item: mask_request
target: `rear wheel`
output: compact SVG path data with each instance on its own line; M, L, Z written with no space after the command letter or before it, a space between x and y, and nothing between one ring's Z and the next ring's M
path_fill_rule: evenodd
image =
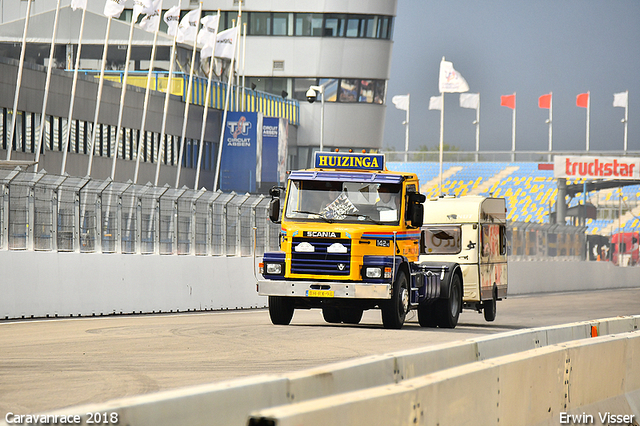
M345 309L340 310L340 317L342 321L346 324L359 324L362 318L363 314L363 309L355 308Z
M442 328L455 328L458 322L462 304L462 286L460 278L457 274L454 274L452 278L449 298L438 301L437 310L437 318L438 326Z
M403 325L409 305L409 294L408 283L406 275L404 272L399 272L394 284L392 297L390 300L386 300L381 304L383 325L388 329L400 329Z
M418 306L417 310L418 316L418 320L421 327L437 327L436 305L433 303L430 304L422 304Z
M487 322L491 322L495 320L496 316L497 307L496 306L496 291L494 290L492 299L483 301L483 311L484 317Z
M270 318L273 324L278 325L289 325L293 316L294 310L293 300L287 297L277 296L269 296L268 301Z
M325 307L327 308L322 308L322 314L324 319L327 323L338 324L342 322L340 312L337 308L331 307Z

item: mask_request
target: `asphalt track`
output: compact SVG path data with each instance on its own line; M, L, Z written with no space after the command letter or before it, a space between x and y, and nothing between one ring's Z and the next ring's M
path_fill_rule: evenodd
M324 322L319 310L296 311L291 326L272 326L267 310L234 311L184 314L112 316L106 317L11 321L0 321L0 419L4 420L6 413L29 414L81 404L101 402L116 398L264 373L288 372L353 358L415 348L513 330L619 316L640 314L640 288L628 289L546 294L512 297L499 303L496 321L488 324L479 313L464 311L455 330L420 328L413 313L402 330L387 330L382 327L380 311L366 311L360 326L330 325Z

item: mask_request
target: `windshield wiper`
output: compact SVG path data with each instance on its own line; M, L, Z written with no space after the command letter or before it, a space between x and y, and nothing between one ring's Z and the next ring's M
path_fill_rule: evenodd
M328 218L317 212L314 212L302 210L294 210L293 213L300 213L314 215L319 217L329 223L334 223L334 221Z
M351 213L344 213L345 216L362 217L371 221L379 225L384 225L385 223L374 219L370 216L365 214Z

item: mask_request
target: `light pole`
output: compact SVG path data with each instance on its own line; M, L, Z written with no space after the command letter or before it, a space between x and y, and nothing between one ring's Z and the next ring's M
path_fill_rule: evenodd
M306 96L309 103L313 103L316 101L318 93L322 95L321 104L321 113L320 144L320 152L324 151L323 150L324 142L324 103L325 105L324 92L325 87L326 83L322 85L310 86L309 90L306 92Z

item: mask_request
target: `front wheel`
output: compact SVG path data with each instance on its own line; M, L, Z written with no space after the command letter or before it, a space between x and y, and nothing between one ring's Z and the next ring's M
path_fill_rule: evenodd
M458 322L462 304L462 286L460 278L456 273L452 277L449 299L440 299L437 307L438 311L437 316L438 326L442 328L455 328Z
M293 316L294 310L293 300L287 297L277 296L269 296L268 299L269 311L271 322L275 325L289 325Z
M386 329L399 329L403 326L409 305L409 294L408 283L406 275L404 272L399 272L393 287L393 293L391 299L385 301L381 304L383 325Z

